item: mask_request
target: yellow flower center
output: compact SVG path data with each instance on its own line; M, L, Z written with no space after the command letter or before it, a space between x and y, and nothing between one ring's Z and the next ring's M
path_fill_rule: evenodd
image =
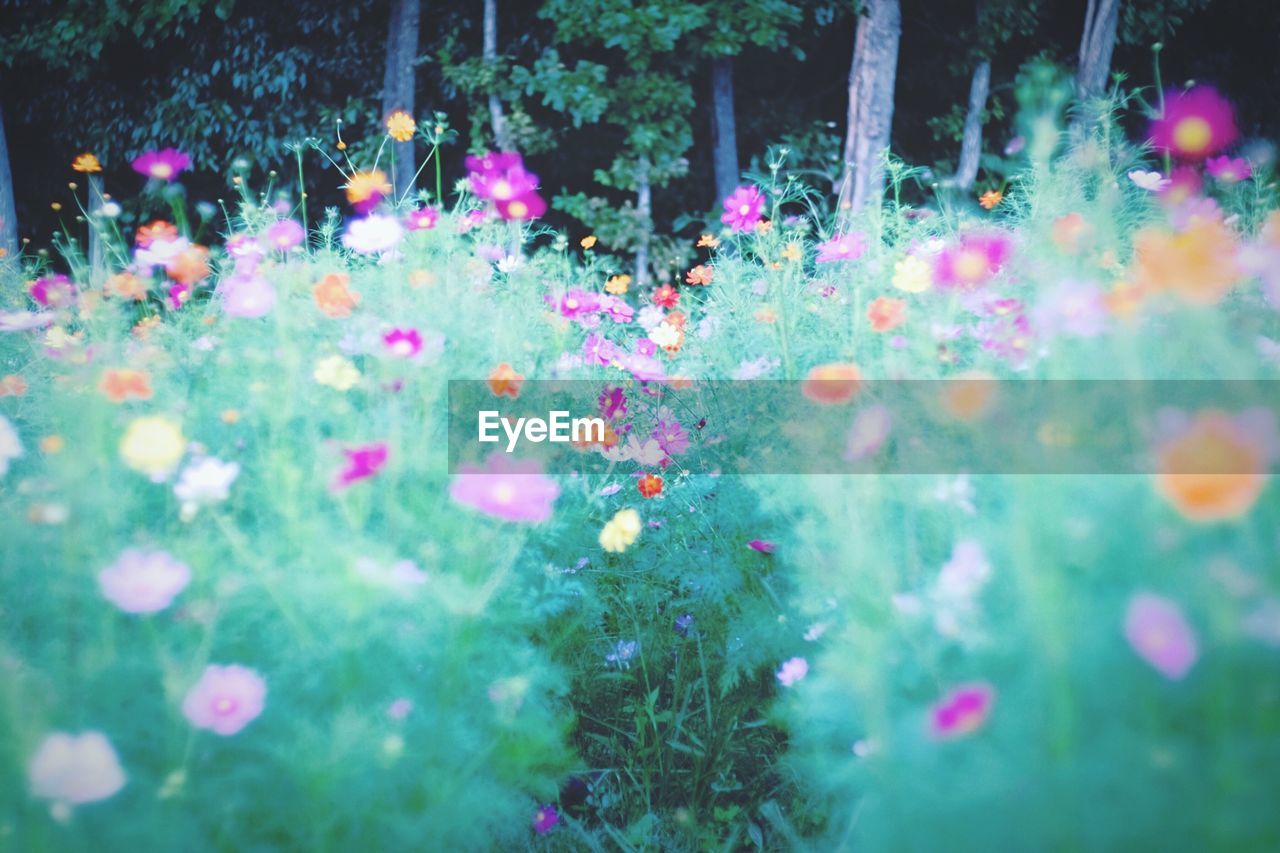
M1173 140L1176 148L1185 153L1194 154L1201 152L1207 149L1212 140L1213 133L1210 124L1203 117L1193 116L1182 120L1174 127Z
M153 177L166 179L172 176L173 170L171 164L160 162L153 165L150 171Z
M744 204L739 207L739 211L740 215L745 216L749 214L751 209L748 204Z
M528 207L524 202L516 201L509 204L508 211L511 217L519 219L523 219L528 213Z
M965 281L976 281L981 279L987 268L986 258L981 253L974 251L963 251L957 255L954 267L956 276Z

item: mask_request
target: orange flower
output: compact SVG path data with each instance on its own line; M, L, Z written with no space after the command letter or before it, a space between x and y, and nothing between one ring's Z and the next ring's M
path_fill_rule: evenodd
M694 285L706 285L710 284L714 276L714 272L712 268L706 265L700 264L691 269L687 274L685 280L687 284Z
M234 424L238 422L241 416L239 411L235 409L226 409L221 412L220 419L227 424Z
M209 255L209 249L199 245L193 245L173 257L166 265L166 271L171 278L180 283L190 286L210 275L210 269L208 261Z
M757 322L769 324L776 322L777 318L777 312L770 306L765 305L758 309L754 312L753 317Z
M141 278L131 273L125 272L110 276L104 284L104 290L107 295L138 301L144 300L147 295L147 285Z
M649 499L655 497L661 493L663 488L663 479L657 475L645 473L638 481L637 484L638 491L644 498Z
M393 139L399 142L409 142L413 137L416 130L416 124L412 116L404 110L396 110L389 115L386 120L386 126L388 134Z
M153 315L141 319L132 328L132 333L138 340L147 340L152 330L162 323L160 315Z
M1081 214L1074 212L1055 219L1051 228L1051 238L1059 250L1068 254L1076 252L1084 237L1090 232L1090 226Z
M1003 193L997 189L993 189L982 194L979 198L979 204L985 209L990 210L999 205L1003 198Z
M9 396L14 396L16 397L24 395L28 389L28 386L20 376L13 374L8 374L0 379L0 397Z
M849 363L831 363L812 367L802 385L802 392L805 397L818 404L827 405L847 403L855 397L861 384L861 372L856 365Z
M435 273L424 269L415 269L409 273L408 278L410 286L416 289L437 284L437 277Z
M760 234L766 234L771 231L773 224L771 220L766 219L762 219L755 224L755 230Z
M1152 228L1143 228L1134 238L1134 285L1151 292L1171 291L1189 304L1214 305L1243 277L1236 261L1236 246L1231 232L1220 220L1195 216L1183 231L1173 232Z
M682 311L671 311L664 318L667 323L678 329L684 329L687 323L687 317Z
M178 232L175 226L163 220L155 220L149 224L140 226L135 237L136 244L142 248L147 248L157 241L170 241L177 238Z
M341 273L329 273L313 288L313 298L320 311L331 318L348 317L361 299L359 294L348 289L349 276Z
M357 172L352 175L345 186L347 201L353 205L372 204L393 191L385 173L380 170L374 169L363 172Z
M107 369L103 374L99 387L103 394L112 402L121 403L129 399L147 400L154 395L146 372L130 369Z
M1116 281L1110 291L1103 295L1103 303L1109 313L1123 320L1131 320L1136 316L1142 305L1146 295L1143 290L1125 281Z
M704 234L698 238L698 249L714 249L715 247L720 245L720 240L714 234Z
M605 284L605 288L606 292L616 295L621 295L627 293L632 279L630 275L622 274L610 277Z
M1238 517L1246 513L1257 500L1266 480L1266 461L1262 448L1243 434L1235 420L1225 412L1214 410L1198 412L1186 431L1157 448L1158 472L1156 478L1156 491L1187 519L1197 522L1210 522Z
M874 331L879 332L886 332L898 327L906 320L906 303L902 300L883 296L873 300L868 309L867 316Z
M85 152L77 156L72 164L72 170L83 173L97 173L102 171L101 163L95 155L89 152Z
M498 365L489 376L488 382L492 393L496 396L509 396L515 399L519 395L520 387L524 377L513 369L510 364L505 362Z
M586 250L592 249L597 243L597 237L594 235L588 235L580 240L580 244L583 249Z
M48 435L41 438L39 442L39 448L42 453L46 455L55 455L61 452L65 447L65 441L60 435Z
M990 408L996 398L997 384L995 378L986 373L976 372L966 373L944 382L941 397L942 406L951 415L961 421L972 422L981 418Z

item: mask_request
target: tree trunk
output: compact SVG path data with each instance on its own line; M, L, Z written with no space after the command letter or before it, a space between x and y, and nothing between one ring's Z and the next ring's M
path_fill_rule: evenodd
M844 169L839 198L840 217L846 217L860 210L871 200L879 201L884 189L883 151L888 147L894 107L894 92L901 26L900 0L865 0L865 13L858 21L849 80L849 98L847 132L843 151Z
M635 282L638 289L648 286L649 275L649 254L652 225L651 187L649 174L650 164L647 156L642 156L637 167L637 210L641 230L639 235L636 256L636 267Z
M736 135L733 82L733 65L731 57L715 57L711 64L712 108L711 112L714 168L717 202L721 201L732 193L737 185L740 175Z
M417 57L419 34L420 0L391 0L392 5L388 33L382 103L384 119L394 111L401 109L413 115L415 94L414 63ZM407 142L392 143L393 158L392 181L398 199L412 192L416 166L413 139Z
M483 27L483 61L488 68L493 69L497 63L497 19L496 0L484 0ZM488 105L493 133L497 149L504 152L515 150L510 136L501 101L495 91L491 90L488 95ZM495 79L491 86L497 84Z
M1079 58L1076 82L1077 95L1081 100L1105 93L1116 38L1120 0L1088 0L1085 23L1079 50Z
M2 107L0 110L0 250L10 258L16 257L18 250L18 235L15 200L13 188L12 177L4 128Z
M979 168L982 148L982 121L989 93L991 65L990 60L982 60L975 68L973 72L958 164L955 179L955 186L967 192L974 186Z

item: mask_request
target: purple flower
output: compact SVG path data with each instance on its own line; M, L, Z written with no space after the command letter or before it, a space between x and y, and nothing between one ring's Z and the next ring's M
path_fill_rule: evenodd
M267 689L265 682L254 670L238 665L208 665L199 680L185 696L182 707L183 714L192 725L198 728L210 730L222 736L230 736L239 732L263 711Z
M612 342L600 335L594 333L587 336L583 348L583 357L586 363L606 366L612 363L618 356L619 350Z
M389 455L389 449L384 441L342 450L347 462L338 474L333 486L334 491L344 489L359 481L373 477L384 467Z
M1101 290L1096 284L1089 282L1064 282L1051 289L1035 309L1036 330L1047 337L1062 333L1077 337L1095 337L1105 331L1108 315Z
M302 225L293 219L283 219L277 221L267 228L264 235L267 242L275 249L282 252L286 252L302 244L306 235Z
M660 420L651 436L668 456L674 456L683 452L688 449L690 443L686 432L677 421Z
M167 148L162 150L146 152L133 160L131 165L135 171L149 178L171 182L177 177L179 173L189 168L191 164L191 160L189 156L172 148Z
M1137 654L1167 679L1176 680L1183 678L1198 659L1199 653L1196 635L1176 603L1151 593L1139 593L1132 598L1127 609L1125 621L1125 635L1130 645Z
M591 314L599 311L599 299L597 295L580 289L574 289L567 292L560 301L559 308L561 315L569 319L576 319L585 314Z
M135 614L159 612L169 606L172 601L189 583L191 576L190 568L165 551L160 550L128 548L112 564L98 574L99 585L104 597L125 612Z
M1252 170L1250 162L1243 158L1232 158L1226 155L1206 159L1205 168L1208 173L1216 179L1225 183L1233 183L1246 180L1252 176Z
M598 407L602 417L608 420L616 420L626 416L628 410L628 401L626 393L622 387L606 386L599 396L598 401Z
M635 315L634 309L625 301L615 296L606 294L599 297L599 308L607 314L615 323L623 324L631 322Z
M625 669L629 668L630 662L638 650L638 641L634 640L619 640L616 644L613 651L606 655L605 659L607 663L617 664L621 668Z
M784 662L776 673L776 678L783 687L790 687L807 677L809 667L806 659L802 657L794 657Z
M223 311L230 316L244 318L255 318L264 316L272 311L277 301L276 292L270 283L256 275L234 275L222 281L218 288L222 301Z
M500 452L494 452L487 458L483 468L471 465L463 466L450 487L450 496L455 502L471 507L489 515L509 521L537 523L549 519L560 490L556 481L543 475L541 467L536 460L515 460Z
M930 728L935 737L948 739L970 734L984 725L994 705L995 697L994 688L984 682L974 682L961 685L954 689L934 706L930 715Z
M67 276L61 273L36 279L30 286L29 293L32 299L41 306L58 308L70 305L75 299L77 295L77 290L75 286Z
M740 186L723 201L724 212L720 221L738 233L752 230L761 219L761 213L764 202L764 196L756 186Z
M687 636L694 623L694 616L690 613L684 613L674 619L674 630L682 636Z
M539 807L535 813L532 824L535 832L539 835L544 835L550 832L559 823L559 816L555 806L546 804Z
M817 263L829 263L839 261L853 261L861 257L867 247L866 236L858 232L853 232L845 234L836 233L828 240L818 246Z

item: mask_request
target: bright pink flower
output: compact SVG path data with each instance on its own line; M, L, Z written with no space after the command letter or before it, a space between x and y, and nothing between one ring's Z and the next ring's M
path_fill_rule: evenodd
M67 276L61 273L36 279L29 287L29 294L34 301L44 307L66 307L76 300L77 290L75 286Z
M1226 183L1234 183L1249 179L1253 173L1250 162L1243 158L1232 158L1226 155L1218 156L1205 161L1205 170L1217 180Z
M853 232L845 234L836 233L828 240L818 245L817 263L827 263L839 261L854 261L861 257L867 247L866 236L858 232Z
M282 252L286 252L302 244L306 236L303 226L293 219L282 219L274 223L266 229L265 239L273 248Z
M1189 160L1201 160L1222 150L1233 142L1238 134L1231 105L1212 86L1200 85L1185 91L1174 91L1166 94L1164 114L1151 123L1150 136L1155 148Z
M501 452L494 452L487 458L483 468L471 465L463 466L450 487L450 497L456 502L509 521L538 523L550 519L554 502L558 497L560 490L556 481L543 475L541 467L536 460L516 460Z
M1183 678L1198 659L1198 645L1195 633L1177 605L1168 599L1149 593L1139 593L1130 600L1125 619L1125 632L1127 640L1135 652L1167 679L1176 680Z
M969 734L980 728L985 722L994 706L995 698L995 689L985 682L971 682L956 687L932 708L930 714L930 729L935 737L949 739Z
M783 687L790 687L806 677L809 669L806 659L802 657L794 657L784 662L776 673L776 678Z
M234 275L222 281L217 290L221 294L223 310L229 316L244 318L255 318L265 316L274 308L277 300L276 292L270 283L259 275Z
M370 444L342 450L347 462L338 474L333 487L336 490L344 489L359 481L373 477L385 466L389 453L388 445L384 442L377 442Z
M167 293L171 309L176 311L180 309L189 299L192 293L192 285L180 282L174 282L168 289Z
M723 201L724 212L720 221L735 231L744 232L752 230L760 220L765 198L756 186L740 186Z
M538 835L544 835L551 831L559 822L559 816L557 810L553 805L548 804L539 807L535 813L532 824L535 831Z
M598 312L600 307L600 300L597 294L574 288L567 292L560 301L559 308L561 315L569 319L575 319L584 314L590 314Z
M410 212L405 218L405 227L411 231L435 229L440 216L439 210L433 207L424 207Z
M773 554L776 549L776 543L767 540L753 539L746 544L751 549L764 554Z
M471 190L477 197L497 201L511 200L537 188L538 181L537 176L525 170L521 154L514 152L495 153L491 152L480 156L468 156L465 161Z
M179 173L189 168L191 164L191 160L189 156L172 148L167 148L157 151L150 151L144 153L132 161L132 166L134 170L150 178L170 182L177 178Z
M191 576L190 568L165 551L159 550L129 548L122 552L113 564L102 570L98 575L99 585L104 597L125 612L137 614L158 612L169 606L172 601L189 583Z
M513 221L522 221L541 217L546 211L547 207L545 202L537 192L531 190L511 199L499 200L495 202L498 213L504 220Z
M1158 191L1161 203L1167 207L1177 207L1198 198L1203 190L1203 179L1199 170L1188 166L1178 166L1173 171L1163 188Z
M938 256L935 268L935 280L940 287L956 287L962 289L973 289L983 285L998 273L1009 256L1011 249L1010 239L1002 234L970 234L962 237L958 243L947 247Z
M421 334L415 328L403 329L396 328L384 334L383 339L384 344L392 355L402 358L412 358L420 354L423 348L423 340Z
M254 670L238 665L208 665L199 680L185 696L182 706L183 715L196 728L211 730L221 736L230 736L239 732L263 711L267 689L265 682Z

